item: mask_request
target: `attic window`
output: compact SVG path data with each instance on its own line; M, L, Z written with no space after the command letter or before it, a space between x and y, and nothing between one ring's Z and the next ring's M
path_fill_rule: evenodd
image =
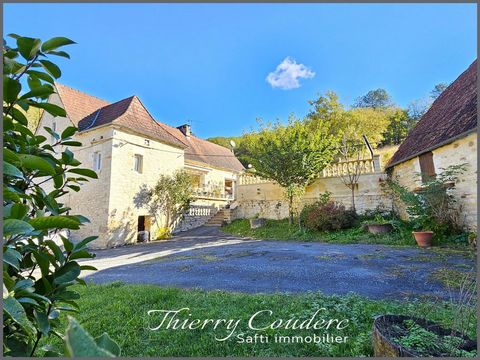
M432 152L428 152L419 156L420 169L421 173L422 182L426 182L435 178L436 177L435 168L433 160L433 154Z
M144 143L146 146L150 146L150 140L148 139L144 139Z

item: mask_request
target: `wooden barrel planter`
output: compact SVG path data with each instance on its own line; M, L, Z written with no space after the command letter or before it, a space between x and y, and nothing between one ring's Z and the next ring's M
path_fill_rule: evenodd
M406 320L413 320L417 324L429 331L430 331L440 336L446 336L453 335L464 340L464 342L460 348L461 349L467 351L477 350L477 342L472 340L467 337L462 335L454 330L444 328L436 323L423 319L400 315L383 315L375 318L373 325L373 334L372 338L375 357L423 357L426 355L421 355L412 349L408 349L396 343L392 338L390 330L394 324L401 324ZM438 354L433 354L430 356L443 356ZM450 355L442 355L446 357Z

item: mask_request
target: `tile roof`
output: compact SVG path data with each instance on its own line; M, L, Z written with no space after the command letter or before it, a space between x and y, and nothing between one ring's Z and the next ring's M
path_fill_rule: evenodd
M137 96L132 96L112 104L103 107L92 113L80 121L78 125L80 132L84 131L104 125L111 124L124 127L136 132L153 138L174 146L185 148L188 146L185 141L172 135L171 133L165 130L164 126L153 118Z
M176 137L186 142L188 146L185 150L185 160L209 165L215 167L238 172L244 170L244 167L238 159L234 155L231 150L219 145L199 138L193 135L186 137L178 128L174 128L164 124L161 124Z
M455 140L459 136L474 131L477 126L477 60L475 60L466 71L461 74L434 102L430 108L424 115L402 143L388 164L387 168L410 159Z
M75 126L78 126L78 122L98 109L107 105L110 104L109 102L90 95L56 82L55 85L57 92L62 102L70 120L72 121Z
M185 155L185 160L233 171L240 171L245 168L232 153L229 149L191 135L187 137L178 129L157 121L153 118L137 96L134 96L112 103L106 101L84 93L64 85L55 83L57 90L69 118L80 131L86 131L103 125L112 124L124 127L141 134L184 149Z

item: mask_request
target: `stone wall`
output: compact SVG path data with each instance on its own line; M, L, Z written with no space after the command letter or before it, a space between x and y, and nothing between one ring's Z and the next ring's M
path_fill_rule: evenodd
M237 186L237 196L236 201L232 206L232 218L251 218L257 216L273 219L282 219L288 217L288 205L283 196L283 190L278 184L271 182L263 182L256 184L246 184ZM372 209L379 207L390 209L393 205L390 197L382 191L380 184L386 178L386 174L377 171L376 173L362 174L359 179L355 197L356 208L359 213L363 213L365 210ZM327 191L331 192L331 196L332 200L342 203L347 207L351 206L352 201L350 189L344 185L340 177L331 177L327 178L320 178L315 183L308 187L303 199L304 204L313 202L317 200L319 196Z
M134 198L140 189L142 185L153 186L161 175L171 174L175 171L183 168L184 162L184 155L183 150L151 139L146 143L146 137L134 134L125 129L117 129L113 132L112 169L108 211L108 230L102 233L103 247L109 247L131 243L135 243L137 239L138 217L152 215L144 208L136 208ZM155 234L159 228L164 227L164 218L160 217L156 219L152 216L151 234ZM142 173L136 172L134 168L134 158L136 154L143 156L143 166Z
M451 165L467 163L467 170L460 178L455 187L453 194L455 195L462 214L461 219L462 223L468 228L475 230L477 227L477 133L472 133L467 136L432 151L434 164L436 173L440 174L443 169ZM398 180L400 184L412 190L421 185L419 158L417 157L395 166L392 173L392 177ZM406 218L403 204L399 203L394 204L402 216Z
M111 172L110 161L112 154L112 130L108 128L100 128L84 133L77 133L72 139L81 142L84 146L68 148L75 154L75 158L81 162L81 167L93 169L93 152L100 151L102 155L102 168L97 173L99 179L91 179L82 185L79 193L72 190L61 199L68 206L72 208L71 214L80 214L89 218L90 222L82 226L79 230L71 231L70 234L71 239L75 242L79 241L86 237L94 235L100 235L100 238L92 243L91 247L102 247L102 240L101 235L107 231L108 205L108 201L110 189L110 180ZM60 134L66 128L74 125L68 118L62 117L55 117L44 111L35 134L42 135L51 140L50 134L45 131L44 127L53 127L54 121L56 125L56 132ZM49 102L63 107L58 94L54 94L50 97ZM45 191L51 191L53 188L53 183L45 183ZM60 154L63 148L58 148Z

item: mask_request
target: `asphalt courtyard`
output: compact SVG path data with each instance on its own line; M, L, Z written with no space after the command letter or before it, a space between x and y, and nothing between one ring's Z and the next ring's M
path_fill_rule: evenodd
M352 291L371 298L389 298L430 297L448 299L456 296L456 289L445 286L439 275L449 276L449 270L468 272L475 271L475 260L467 252L378 245L354 244L349 245L312 242L261 240L247 239L226 234L216 227L202 227L181 234L170 240L139 244L104 250L97 250L95 259L82 262L94 265L99 270L86 273L85 280L100 283L119 281L138 284L154 284L166 287L197 288L208 290L220 290L251 293L289 292L294 293L313 291L342 295Z

